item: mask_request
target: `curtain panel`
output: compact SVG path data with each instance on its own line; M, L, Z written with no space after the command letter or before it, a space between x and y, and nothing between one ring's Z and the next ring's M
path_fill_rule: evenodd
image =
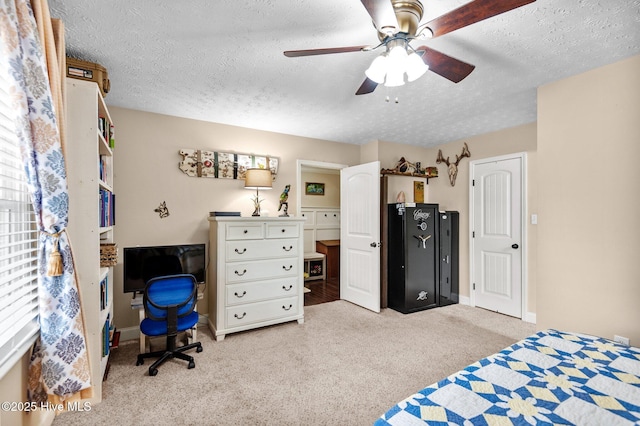
M68 218L68 197L65 164L58 123L63 120L56 117L57 109L62 111L63 100L53 98L49 81L47 60L52 67L58 61L53 53L54 63L44 55L48 51L56 52L48 37L40 38L31 4L26 0L0 0L0 17L1 57L9 64L12 102L14 106L16 129L40 235L38 261L38 269L40 338L34 350L30 370L29 390L32 400L41 402L51 398L67 399L91 387L87 348L78 289L70 245L65 231ZM52 32L46 0L39 0L36 5L44 22L40 23L45 32ZM63 85L59 76L55 84L57 94ZM42 43L48 44L44 49Z

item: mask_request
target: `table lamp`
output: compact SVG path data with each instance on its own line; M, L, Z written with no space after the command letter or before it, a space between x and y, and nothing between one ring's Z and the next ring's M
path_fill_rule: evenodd
M272 188L272 175L270 169L251 168L246 170L244 189L256 189L256 194L255 199L253 199L255 209L251 216L260 216L260 204L262 200L259 199L259 189L267 190Z

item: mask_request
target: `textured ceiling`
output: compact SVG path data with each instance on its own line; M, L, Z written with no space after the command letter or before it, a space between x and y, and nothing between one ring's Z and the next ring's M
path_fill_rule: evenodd
M378 44L378 39L370 18L360 0L215 0L133 0L49 0L52 17L61 18L65 22L67 54L106 66L112 84L107 99L108 105L353 144L382 140L426 147L536 121L536 89L541 85L602 66L640 53L640 0L541 0L431 40L412 42L415 47L423 44L476 66L471 75L457 85L431 72L401 88L378 87L373 94L354 96L364 77L364 71L381 50L295 58L286 58L282 52L288 50ZM423 23L468 2L463 0L422 0L425 8Z

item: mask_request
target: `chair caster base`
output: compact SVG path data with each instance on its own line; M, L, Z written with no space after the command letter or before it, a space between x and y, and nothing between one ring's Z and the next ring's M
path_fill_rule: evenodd
M158 372L158 369L155 368L151 369L150 367L149 372L149 376L156 376Z

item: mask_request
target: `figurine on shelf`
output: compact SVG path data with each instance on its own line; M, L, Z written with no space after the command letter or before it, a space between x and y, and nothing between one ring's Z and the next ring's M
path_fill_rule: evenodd
M407 160L402 156L398 161L396 165L393 169L382 169L380 173L387 174L397 174L412 175L425 173L421 166L420 162L413 163Z
M279 216L282 217L289 217L288 212L288 194L290 190L290 185L286 185L281 195L280 195L278 212L279 211L284 207L283 212L284 213Z

